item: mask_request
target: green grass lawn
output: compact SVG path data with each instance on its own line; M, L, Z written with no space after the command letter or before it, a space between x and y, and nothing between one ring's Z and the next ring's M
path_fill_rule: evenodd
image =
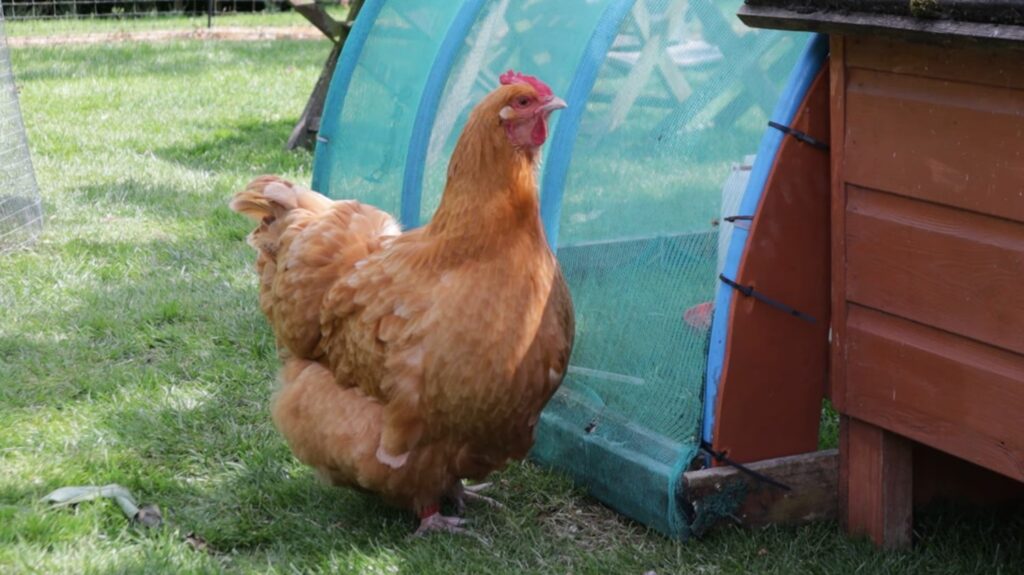
M879 553L863 542L844 539L834 523L748 532L727 528L696 542L679 545L622 518L576 491L564 478L526 463L497 474L495 496L508 506L503 510L471 509L475 529L489 544L465 537L439 536L409 541L413 518L364 495L323 486L295 460L270 423L267 406L277 362L269 329L257 308L251 250L242 243L249 224L225 208L230 194L256 173L276 172L304 182L310 178L311 155L281 148L308 95L329 46L324 42L209 42L18 49L12 53L47 216L45 233L34 249L0 257L0 573L326 572L361 573L743 573L1015 573L1024 565L1022 514L941 507L918 515L916 549L903 553ZM155 531L133 528L110 501L87 502L72 510L51 510L39 499L58 486L121 483L143 502L160 504L168 523ZM192 531L208 541L208 552L195 551L182 541Z

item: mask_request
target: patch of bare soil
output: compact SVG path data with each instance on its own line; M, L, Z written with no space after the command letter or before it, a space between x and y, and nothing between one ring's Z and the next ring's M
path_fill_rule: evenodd
M105 33L11 37L6 40L9 47L79 45L118 42L161 42L192 39L198 40L247 41L291 39L313 40L326 38L323 33L311 26L292 26L288 27L226 27L139 31L124 31Z

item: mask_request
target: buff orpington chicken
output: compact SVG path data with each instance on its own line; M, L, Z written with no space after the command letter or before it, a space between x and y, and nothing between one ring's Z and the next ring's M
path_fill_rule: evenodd
M424 227L402 233L393 216L357 201L335 201L274 176L258 177L232 199L230 207L259 223L247 240L256 250L260 305L273 329L284 364L272 409L273 420L296 456L332 483L375 493L391 504L413 510L421 520L416 533L464 531L462 518L440 514L442 501L453 501L461 511L466 499L485 499L462 480L479 480L529 451L540 413L565 376L574 336L574 317L569 291L545 238L540 217L536 171L551 112L566 106L540 79L510 71L500 76L500 85L474 108L451 156L442 200L432 220Z

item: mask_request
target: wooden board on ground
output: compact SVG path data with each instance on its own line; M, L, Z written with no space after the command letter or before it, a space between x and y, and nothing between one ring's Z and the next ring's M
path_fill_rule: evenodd
M838 450L834 449L754 462L744 466L791 488L787 490L761 481L734 467L715 467L685 473L683 479L685 496L698 515L701 511L701 507L717 495L733 493L743 494L732 517L736 523L749 528L771 525L801 524L836 517L837 510Z

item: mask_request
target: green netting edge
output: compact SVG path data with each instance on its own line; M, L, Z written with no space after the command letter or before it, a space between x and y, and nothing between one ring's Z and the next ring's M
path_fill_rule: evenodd
M747 486L741 482L726 485L722 491L691 504L686 496L683 475L697 456L698 446L677 443L628 422L608 421L605 414L572 398L575 392L561 392L543 413L538 434L541 438L530 454L531 459L564 472L578 485L613 509L672 538L685 541L693 537L699 537L723 518L733 517L747 494ZM670 466L663 461L666 451L675 452L675 464ZM590 423L581 424L581 412L590 417Z
M543 465L553 467L569 475L573 481L613 509L670 537L683 540L690 538L693 516L683 492L682 475L697 455L697 446L679 443L625 420L615 420L601 408L582 398L574 391L562 389L542 414L537 435L539 439L529 457Z

